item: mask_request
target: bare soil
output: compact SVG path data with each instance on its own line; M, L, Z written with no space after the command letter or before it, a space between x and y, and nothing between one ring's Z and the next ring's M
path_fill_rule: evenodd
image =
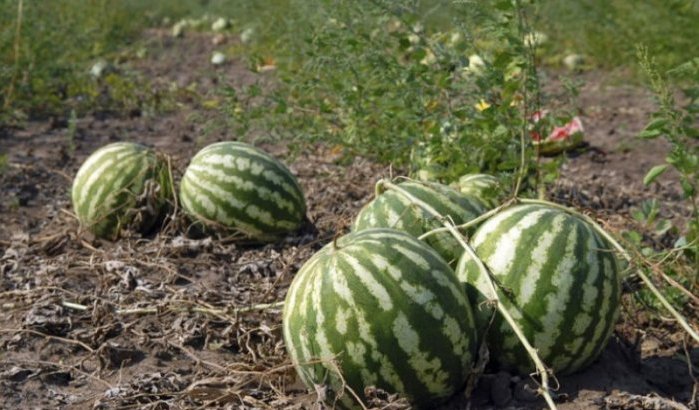
M208 127L219 113L202 107L198 98L169 113L152 116L97 113L79 120L73 136L62 120L33 121L20 129L0 129L0 152L8 153L9 165L0 176L0 408L50 408L95 409L129 408L172 409L209 407L232 408L318 408L316 393L307 391L297 380L281 339L279 302L298 268L323 245L345 231L359 208L372 197L375 180L391 175L389 167L360 158L342 162L335 151L320 146L292 158L282 145L264 145L265 149L286 161L302 183L315 229L300 232L274 245L246 246L214 238L190 238L182 233L179 214L168 228L148 238L127 237L115 242L100 241L81 231L72 213L69 194L72 177L86 157L101 145L122 139L148 144L172 156L174 173L179 174L196 150L213 141L239 138L225 128ZM611 229L625 230L631 223L627 212L646 198L660 198L664 217L680 220L684 212L671 174L649 189L640 183L649 166L662 162L667 148L661 141L639 142L634 137L655 107L651 97L639 88L606 85L602 73L586 73L579 101L591 150L569 157L562 170L562 178L550 192L551 198L604 215ZM626 295L616 334L598 361L584 372L559 378L558 400L562 409L697 409L699 353L675 322L644 310L633 295ZM268 85L275 73L254 74L236 59L216 69L208 63L213 47L210 36L193 34L178 40L156 31L147 42L149 58L131 65L153 79L155 86L189 86L206 100L221 83L238 87L258 81ZM544 403L525 388L530 379L488 369L470 402L458 396L443 408L544 408ZM547 77L553 95L561 83L554 73ZM402 407L379 397L376 406ZM699 306L686 306L684 311L696 313Z

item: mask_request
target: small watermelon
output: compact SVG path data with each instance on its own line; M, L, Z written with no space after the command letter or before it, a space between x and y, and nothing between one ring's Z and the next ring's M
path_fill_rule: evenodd
M602 351L613 330L620 306L620 277L615 256L610 245L595 229L582 219L556 208L535 204L513 206L499 213L482 224L471 239L472 246L478 256L490 270L500 287L498 294L508 311L545 363L556 372L562 374L575 372L589 365ZM534 370L534 365L507 322L498 313L487 334L487 341L491 352L490 357L503 366L527 374ZM482 307L475 315L478 328L485 329L493 313L482 302L491 294L484 275L466 252L457 266L456 274L466 286L471 302Z
M463 387L474 360L476 341L472 313L463 288L446 262L429 246L405 233L394 229L369 229L351 233L324 247L307 261L294 278L287 295L283 315L283 333L287 349L300 377L309 388L327 386L327 405L354 409L358 406L350 393L343 390L343 382L362 398L366 387L374 386L388 392L404 394L418 408L432 407Z
M458 182L453 185L455 189L464 194L470 195L479 199L485 204L487 208L492 209L498 206L504 195L504 191L498 179L492 175L484 174L466 174L459 178Z
M382 227L399 229L417 237L429 231L443 226L442 222L400 193L389 189L379 195L361 209L352 226L352 231L360 231L367 228ZM436 183L412 181L406 181L399 184L400 188L431 206L442 215L450 218L457 225L465 223L482 214L485 210L480 201L473 197L459 193L449 187ZM436 250L449 263L455 265L464 249L448 231L428 236L425 241Z
M306 221L306 207L303 193L296 179L282 163L263 151L247 144L239 142L221 142L207 146L194 156L182 178L180 190L180 198L183 209L196 220L208 226L238 232L253 240L262 242L273 241L299 228Z
M74 210L81 225L99 237L116 240L122 229L131 229L145 234L161 221L173 198L173 187L166 160L151 149L143 145L129 142L117 142L103 147L92 154L81 166L74 180L71 193Z

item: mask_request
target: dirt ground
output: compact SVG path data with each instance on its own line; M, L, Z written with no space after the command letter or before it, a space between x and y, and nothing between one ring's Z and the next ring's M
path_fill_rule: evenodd
M100 112L79 120L72 139L64 121L51 120L31 122L21 129L0 129L0 151L9 154L9 164L0 177L0 407L94 409L131 408L172 409L211 407L230 408L317 408L316 396L298 383L281 339L280 308L273 303L281 301L295 272L321 246L346 229L359 208L371 197L375 180L391 174L390 168L359 158L347 163L338 161L334 153L321 147L289 159L290 168L299 178L306 195L310 217L318 232L301 232L277 244L252 247L209 238L193 239L181 234L181 215L158 236L125 238L115 242L100 241L80 232L71 211L69 194L72 177L88 155L102 145L122 139L146 143L173 157L173 169L180 174L195 151L213 141L237 138L222 128L206 128L215 113L192 102L169 114L120 116ZM568 158L560 180L550 193L553 198L607 215L611 226L621 230L629 221L628 212L645 198L660 197L665 218L681 218L679 195L670 175L649 189L640 184L649 167L661 162L667 149L661 141L641 142L634 138L654 108L651 96L638 88L607 85L600 73L585 73L579 101L589 143L595 148ZM638 311L638 303L627 294L614 337L598 361L582 373L558 378L560 409L697 409L699 351L672 320ZM237 87L257 81L270 82L275 73L253 74L238 60L215 68L208 63L213 47L210 37L195 34L179 40L151 32L148 59L132 64L163 87L173 82L183 87L195 83L197 92L209 96L221 81ZM458 396L444 409L543 408L545 404L525 388L528 379L493 371L483 376L470 403ZM287 154L285 147L268 145L263 148L284 159ZM554 95L561 80L551 73L546 79Z

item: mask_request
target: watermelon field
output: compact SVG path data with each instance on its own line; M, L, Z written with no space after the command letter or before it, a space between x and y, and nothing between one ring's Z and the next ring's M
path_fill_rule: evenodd
M333 1L153 0L36 2L0 0L0 343L0 409L570 409L699 409L699 34L699 2L447 1Z

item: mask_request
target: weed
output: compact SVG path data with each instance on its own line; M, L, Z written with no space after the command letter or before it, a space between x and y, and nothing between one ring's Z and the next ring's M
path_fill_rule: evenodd
M77 133L77 116L75 110L72 110L69 117L68 121L68 125L66 134L67 144L67 151L71 157L74 155L76 146L75 145L75 140Z
M676 103L673 92L662 75L657 71L654 61L649 55L648 49L639 46L637 53L640 64L649 79L651 89L655 94L659 107L649 123L638 137L645 139L664 138L669 142L671 147L664 163L655 166L650 169L644 179L646 185L652 183L669 168L675 169L679 175L679 182L690 211L689 220L684 230L685 234L679 243L688 245L696 272L693 286L698 286L699 276L699 146L696 142L699 136L699 59L694 59L669 71L667 74L682 84L686 105L680 106Z
M260 124L271 129L270 134L299 146L319 142L343 148L348 156L361 155L391 163L415 176L449 182L468 172L485 172L505 175L512 183L522 165L531 186L536 185L537 169L547 174L558 169L555 160L548 168L538 163L528 138L529 116L536 111L541 99L533 58L534 50L523 41L531 33L518 2L498 1L496 6L471 3L440 4L429 8L417 3L401 4L377 0L358 3L341 2L330 7L318 7L306 20L307 33L294 56L288 56L279 71L282 84L254 110L244 102L252 98L229 90L225 96L227 109L244 132Z

